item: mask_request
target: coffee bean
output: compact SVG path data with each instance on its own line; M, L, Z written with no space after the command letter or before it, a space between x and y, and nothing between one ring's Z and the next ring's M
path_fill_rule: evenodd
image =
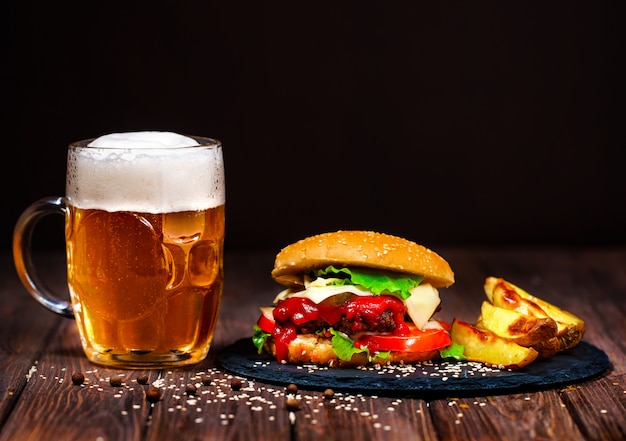
M188 384L185 389L185 392L189 395L195 395L197 390L195 385L191 384Z
M138 376L137 381L140 384L144 385L148 384L149 380L149 378L147 374L142 374Z
M288 411L297 411L299 408L299 400L298 400L294 398L290 398L286 400L286 407Z
M231 382L231 389L235 391L239 391L241 389L242 385L242 384L241 380L237 378L233 378Z
M72 374L71 380L73 384L78 385L82 385L85 379L84 374L83 374L79 372Z
M161 397L161 393L159 389L155 387L150 387L146 393L146 399L150 402L157 402L159 401Z

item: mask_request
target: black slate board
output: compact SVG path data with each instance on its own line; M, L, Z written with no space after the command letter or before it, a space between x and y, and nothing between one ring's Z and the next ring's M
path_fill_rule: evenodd
M321 390L328 388L338 391L376 395L410 396L426 398L470 396L480 396L534 391L555 388L592 378L604 372L609 366L609 359L603 351L584 341L574 348L544 360L538 360L518 371L491 369L479 363L445 361L409 366L377 369L321 368L310 365L300 366L279 364L275 359L267 354L259 355L249 338L244 338L223 349L216 360L222 368L234 374L274 384L286 385L293 383L304 389Z

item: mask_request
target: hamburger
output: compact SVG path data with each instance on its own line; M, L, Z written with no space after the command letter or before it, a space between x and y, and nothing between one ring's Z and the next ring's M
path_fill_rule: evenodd
M439 352L452 345L447 324L433 318L441 303L438 288L448 287L454 283L454 274L446 260L428 248L403 238L371 231L337 231L308 237L285 247L277 254L271 275L274 280L285 287L275 298L272 306L262 307L260 316L254 328L253 342L261 355L265 351L284 364L304 364L309 363L334 367L353 367L371 364L414 363L441 358Z

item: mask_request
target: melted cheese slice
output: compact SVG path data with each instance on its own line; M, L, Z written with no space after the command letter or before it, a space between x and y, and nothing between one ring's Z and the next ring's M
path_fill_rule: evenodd
M304 290L294 292L289 288L279 293L274 300L275 304L284 299L291 297L298 297L307 298L317 304L335 295L346 293L362 296L372 296L373 294L354 285L349 285L337 286L329 285L333 279L318 278L312 282L306 283ZM424 328L436 310L440 303L440 298L437 289L427 283L423 283L410 290L411 296L407 299L403 301L407 307L407 312L414 324L420 329Z
M405 300L408 314L414 323L419 329L423 329L437 309L441 301L437 289L428 283L424 283L415 287L410 290L411 296Z

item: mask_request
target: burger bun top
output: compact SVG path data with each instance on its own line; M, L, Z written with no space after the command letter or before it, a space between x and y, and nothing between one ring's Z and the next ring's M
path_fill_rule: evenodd
M303 276L306 272L332 265L336 267L367 268L424 276L423 283L429 283L436 288L447 287L454 283L454 274L447 261L433 251L423 246L403 238L377 232L353 230L330 232L308 237L285 247L276 256L272 277L277 282L286 286L303 285Z

